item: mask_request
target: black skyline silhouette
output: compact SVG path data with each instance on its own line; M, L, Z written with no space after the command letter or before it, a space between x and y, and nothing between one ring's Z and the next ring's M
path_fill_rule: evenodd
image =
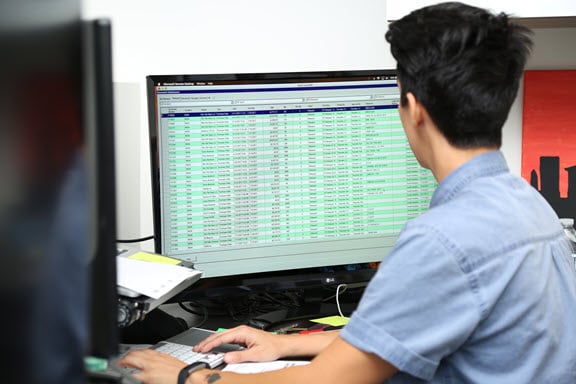
M530 184L541 193L541 194L550 204L560 218L575 218L576 214L576 166L571 166L563 169L568 173L568 186L567 197L563 198L560 195L560 157L556 156L541 156L539 169L541 178L540 182L541 188L538 189L538 173L533 169L530 174Z

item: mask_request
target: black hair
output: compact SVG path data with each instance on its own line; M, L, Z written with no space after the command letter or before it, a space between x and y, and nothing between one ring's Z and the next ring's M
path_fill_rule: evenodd
M398 77L401 88L401 105L406 104L406 95L409 91L421 102L438 128L452 145L461 148L501 146L502 128L516 95L525 64L532 47L531 30L513 22L503 13L496 15L482 9L455 2L447 2L419 9L390 24L386 37L391 46L391 52L397 62Z

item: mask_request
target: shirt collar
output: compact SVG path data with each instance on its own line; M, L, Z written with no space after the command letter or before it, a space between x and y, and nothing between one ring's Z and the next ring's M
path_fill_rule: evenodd
M473 180L480 177L493 176L497 174L509 171L508 167L502 152L498 150L494 150L476 156L453 171L439 184L431 199L430 208L443 204L449 201L463 189L468 184Z

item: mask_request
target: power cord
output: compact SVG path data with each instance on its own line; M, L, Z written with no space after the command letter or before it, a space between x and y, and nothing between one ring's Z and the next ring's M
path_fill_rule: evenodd
M341 317L345 317L342 312L339 300L339 295L347 290L348 287L347 284L339 284L337 287L335 296L336 300L337 308L339 313ZM340 293L340 289L343 288L343 289Z
M116 242L119 243L136 243L151 240L155 238L155 236L154 235L150 235L145 237L133 239L117 239Z

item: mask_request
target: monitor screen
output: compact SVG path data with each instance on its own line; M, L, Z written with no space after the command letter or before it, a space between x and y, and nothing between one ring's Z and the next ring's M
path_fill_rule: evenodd
M203 272L203 278L359 264L380 261L391 248L403 224L427 209L436 183L429 171L421 168L410 150L398 113L399 91L394 70L364 70L360 71L152 76L147 77L156 252L190 262Z

